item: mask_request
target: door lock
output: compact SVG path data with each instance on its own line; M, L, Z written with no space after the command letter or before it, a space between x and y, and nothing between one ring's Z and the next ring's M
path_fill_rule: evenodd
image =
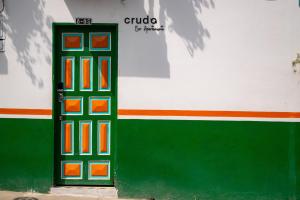
M63 94L64 93L58 93L58 100L59 102L63 102L64 97Z
M58 101L60 102L63 102L64 97L63 94L63 82L59 82L57 86L58 97Z

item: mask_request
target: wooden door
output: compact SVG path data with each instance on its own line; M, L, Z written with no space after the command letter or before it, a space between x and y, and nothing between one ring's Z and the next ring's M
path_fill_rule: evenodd
M116 25L72 25L66 24L62 25L56 24L53 27L53 51L54 97L55 155L55 184L60 185L113 185L114 155L117 108L117 29Z

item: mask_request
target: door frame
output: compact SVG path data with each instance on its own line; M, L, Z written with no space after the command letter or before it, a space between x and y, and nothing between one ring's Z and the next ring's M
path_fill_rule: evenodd
M113 167L111 168L112 174L112 185L109 186L114 186L116 178L115 173L117 166L117 151L116 153L117 147L117 124L118 112L117 114L118 108L118 63L119 65L118 58L118 48L119 44L118 27L118 23L93 23L90 25L78 25L74 23L64 22L53 22L52 25L52 72L51 76L52 80L52 117L53 125L52 123L53 131L53 149L52 156L53 160L52 169L53 179L52 177L53 186L58 186L56 178L55 168L57 164L56 153L56 146L57 140L60 137L56 131L56 123L58 123L57 117L55 117L59 114L55 105L58 98L56 88L56 81L58 77L56 75L57 70L55 66L56 61L55 52L56 49L55 44L55 40L58 27L75 26L110 26L114 29L116 36L116 40L114 48L115 48L115 55L116 65L114 69L111 70L115 70L115 84L114 88L115 92L115 106L114 110L112 107L112 115L114 115L111 120L114 124L115 128L113 140L110 141L114 144L111 148L113 149L112 154L112 159L114 163ZM83 186L88 186L87 184ZM96 185L91 185L94 186Z

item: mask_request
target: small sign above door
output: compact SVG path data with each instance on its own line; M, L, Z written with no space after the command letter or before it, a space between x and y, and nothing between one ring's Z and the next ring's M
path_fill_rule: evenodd
M76 24L79 25L92 25L92 18L76 18Z

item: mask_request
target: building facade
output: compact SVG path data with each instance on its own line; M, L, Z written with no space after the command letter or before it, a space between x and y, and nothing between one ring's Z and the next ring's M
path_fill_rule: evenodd
M300 74L297 56L300 51L300 9L298 0L275 1L259 0L232 0L228 1L206 0L62 0L29 0L25 1L7 0L1 16L2 21L0 63L0 156L0 190L9 190L48 192L51 187L62 185L116 186L120 197L135 197L165 199L295 199L300 198Z

